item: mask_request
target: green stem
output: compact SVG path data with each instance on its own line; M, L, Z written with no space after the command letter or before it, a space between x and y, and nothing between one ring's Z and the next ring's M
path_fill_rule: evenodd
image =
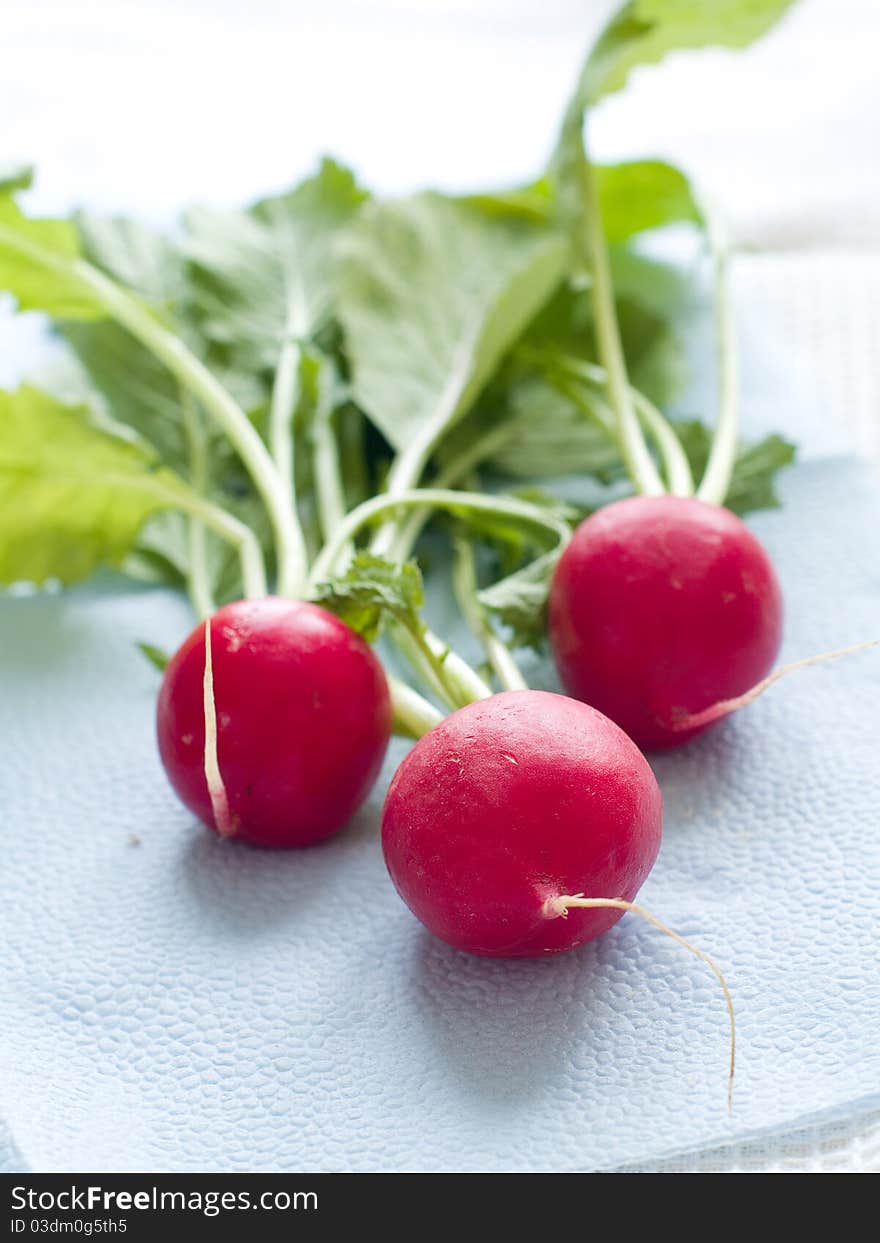
M456 708L492 695L492 688L451 647L426 627L417 638L425 650L428 661L437 672L447 692L451 705Z
M329 540L344 520L346 513L346 502L340 466L338 441L333 424L334 413L330 404L319 397L310 430L313 470L319 519L324 540Z
M405 683L393 676L387 676L394 713L394 733L408 738L417 739L427 733L443 720L442 714L420 695Z
M680 496L692 496L694 492L694 482L690 464L679 439L672 426L660 410L639 390L631 386L633 404L641 423L654 440L661 458L671 493ZM607 373L603 367L583 360L565 356L557 361L567 372L597 388L606 387ZM612 437L616 437L616 428L613 414L606 405L591 405L587 412L592 414ZM569 397L581 404L577 394L566 388Z
M339 443L333 426L334 412L331 402L320 391L310 426L313 471L320 525L325 542L333 536L346 517L346 503L340 464ZM394 710L394 730L396 734L417 740L443 720L442 714L418 692L396 677L386 674ZM445 688L432 677L429 683L445 701ZM353 545L346 544L340 551L340 559L348 559ZM409 638L408 632L398 628L397 645L402 648L402 637ZM404 652L411 661L413 656Z
M313 564L310 576L310 586L313 587L331 578L342 550L357 534L361 529L385 514L399 510L420 508L443 509L453 512L483 512L517 519L523 524L554 535L559 542L566 542L570 535L570 528L567 524L539 507L517 499L435 488L428 488L404 492L393 496L383 494L365 502L349 513Z
M460 657L441 639L426 627L415 628L399 622L390 626L389 635L395 646L424 684L440 701L453 710L492 694L491 687Z
M193 607L198 617L204 619L212 615L216 608L208 572L206 528L201 518L189 517L188 522L188 534L189 570L187 578L188 590ZM206 439L199 412L190 394L182 390L181 401L191 466L191 481L194 488L201 496L207 492L208 475Z
M222 508L191 492L167 487L159 479L155 480L148 478L138 484L168 506L181 511L200 522L234 547L240 556L245 594L248 598L259 598L268 594L262 551L254 532L245 524Z
M478 586L474 553L471 543L459 535L454 541L455 557L453 572L453 586L461 612L472 632L482 645L487 657L501 684L506 690L523 690L529 687L508 647L494 631L477 597Z
M310 577L310 589L330 579L345 548L351 545L360 529L384 515L406 508L446 509L454 513L463 511L484 512L515 518L524 524L553 535L562 544L570 537L570 526L540 508L523 501L443 489L430 488L409 491L392 496L384 494L365 502L349 513L313 564ZM424 649L422 665L431 665L448 702L458 706L492 694L491 688L453 651L428 629L419 637Z
M334 411L335 439L336 451L338 455L343 497L343 513L370 496L373 492L368 463L365 433L366 420L361 411L352 406L344 406Z
M269 417L269 440L271 453L278 475L286 509L290 516L290 546L286 557L279 565L278 594L296 596L302 593L307 573L307 556L304 536L297 513L294 479L294 446L293 423L298 396L298 379L300 360L300 346L296 341L289 339L284 342L280 352L272 390Z
M388 496L396 496L414 489L418 485L429 459L448 428L461 398L461 392L472 363L473 342L466 340L459 347L446 385L431 416L422 422L418 430L402 452L395 458L388 476L386 489ZM394 523L386 523L377 531L371 543L371 551L376 555L389 557L396 533Z
M388 634L395 647L421 681L423 687L436 696L438 700L453 710L459 706L453 693L446 685L439 673L435 662L419 643L417 643L410 630L399 624L393 623L389 627Z
M244 412L214 376L177 336L167 330L136 298L85 261L77 259L72 265L76 275L91 291L110 316L126 328L169 369L183 387L193 395L203 408L223 430L248 470L268 510L275 532L279 564L279 592L292 581L290 567L296 567L298 543L295 520L275 466L265 446Z
M311 588L331 578L344 549L352 543L359 530L384 515L406 508L443 508L456 512L463 510L500 514L518 519L523 523L551 533L560 541L568 540L569 527L537 507L511 498L499 498L441 489L420 489L392 496L385 494L363 503L349 514L313 564L310 580ZM423 647L422 670L426 663L431 666L447 701L457 706L490 695L492 690L458 655L428 629L419 637Z
M719 415L705 471L696 494L701 499L719 505L723 504L730 486L736 459L739 417L739 372L736 341L728 281L729 249L719 224L713 215L704 209L703 213L714 264L714 304L718 360L719 388Z
M654 441L663 464L669 491L673 495L681 497L694 496L694 482L691 467L678 436L669 422L659 409L640 393L635 392L634 397L636 409L642 424Z
M591 289L598 350L605 370L605 381L610 405L615 415L624 463L637 491L646 495L662 495L665 491L662 480L650 454L639 424L628 379L617 317L607 248L603 231L597 182L585 149L581 163L582 186L585 208L583 215L584 233L583 239L592 277Z
M453 487L464 477L508 442L514 432L510 422L491 429L440 470L431 486L444 489ZM404 520L397 524L397 532L391 551L392 559L403 562L410 554L431 514L430 509L418 509L406 515Z

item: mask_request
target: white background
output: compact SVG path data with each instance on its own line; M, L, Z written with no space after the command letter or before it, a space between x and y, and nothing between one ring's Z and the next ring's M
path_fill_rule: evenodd
M323 151L348 160L375 189L396 193L427 183L455 189L527 178L542 166L585 45L613 5L604 0L175 0L4 0L0 8L0 159L37 161L40 175L34 202L47 212L79 204L166 220L189 200L233 203L281 187L307 171ZM786 344L787 357L808 372L805 390L862 454L880 456L880 34L878 0L801 0L778 27L745 55L713 49L671 58L663 68L637 71L629 90L605 102L594 119L592 143L601 157L659 154L681 161L728 216L735 238L759 257L739 267L737 292L759 322ZM34 346L32 327L0 323L0 384L13 382L16 362Z
M323 150L352 162L377 189L397 192L429 181L453 188L528 177L541 165L588 38L612 6L605 0L384 0L383 4L352 0L4 0L0 22L4 71L0 85L0 153L41 163L41 197L49 207L75 201L162 214L193 198L233 202L280 185L304 172ZM876 73L879 23L876 0L805 0L746 57L720 50L681 55L664 71L643 70L627 92L604 105L593 135L598 155L670 153L696 171L744 231L789 245L807 238L880 238L878 143L880 76Z
M47 212L81 204L168 220L185 201L234 202L281 187L304 173L325 150L351 163L371 187L394 193L427 183L454 189L527 179L541 166L586 43L611 5L584 0L417 0L290 2L263 0L3 0L0 23L0 161L36 161L40 172L35 202ZM790 362L794 359L821 406L862 454L880 454L880 7L875 0L803 0L776 31L744 56L715 51L677 58L661 70L638 72L630 90L605 104L594 120L593 146L600 157L660 154L682 161L723 208L746 255L738 262L737 283L739 317L758 316ZM864 1168L876 1164L880 1142L875 1128L810 1133L768 1150L710 1155L692 1167ZM7 382L34 339L31 325L0 323L0 382Z

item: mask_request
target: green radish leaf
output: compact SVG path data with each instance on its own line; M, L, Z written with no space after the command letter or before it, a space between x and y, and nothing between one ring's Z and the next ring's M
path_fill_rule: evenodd
M186 586L191 567L190 520L185 514L170 509L152 514L142 529L132 550L121 565L122 571L128 576L143 582L180 588ZM206 542L207 575L214 597L219 605L241 598L243 590L240 556L230 544L217 538L208 530ZM233 493L225 494L214 487L207 498L250 527L257 537L267 564L272 565L272 548L271 533L265 511L257 498L251 494L237 496Z
M136 544L125 558L120 567L125 575L137 581L157 586L168 586L178 590L185 590L187 586L187 574L189 567L189 523L185 515L169 510L156 513L149 517L138 536Z
M32 219L23 214L8 191L0 194L0 290L11 292L20 310L42 311L59 318L93 319L103 317L105 312L76 270L81 255L79 236L74 226L68 220Z
M698 4L691 0L631 0L614 15L587 56L566 109L551 166L556 218L570 240L582 267L589 269L583 225L585 205L583 125L586 113L603 96L623 87L635 66L659 62L671 51L714 45L743 48L765 33L791 6L794 0L719 0L711 4ZM699 219L687 188L668 166L660 166L650 174L658 191L658 212L663 218L647 227L680 219ZM603 224L609 238L619 236L613 212L622 212L621 221L648 212L648 203L622 205L616 194L610 202L606 172L605 202L601 204ZM632 167L627 173L611 174L625 180L633 175Z
M199 491L256 529L266 552L271 541L264 513L230 444L201 413L168 370L125 329L110 320L62 321L57 325L82 370L81 384L60 383L56 395L84 399L106 419L133 429L167 467L198 485ZM209 367L244 409L257 412L266 400L266 386L257 375L232 368L227 358L205 340L193 315L187 263L181 250L172 241L132 220L79 214L77 222L86 260L136 293ZM161 512L149 518L123 566L124 572L141 580L180 587L186 580L190 566L189 520L179 513ZM241 595L240 560L232 547L209 534L206 539L208 574L215 597L223 602ZM196 438L202 446L203 462L200 472L193 459Z
M508 217L520 217L534 223L547 225L552 221L553 211L553 184L549 177L545 176L537 181L528 185L504 190L497 190L466 196L460 201L476 208L489 216Z
M796 454L796 446L775 433L758 442L741 444L738 449L732 477L724 503L728 508L741 515L755 510L779 507L780 503L775 491L775 480L778 472L793 462ZM697 480L701 477L706 467L711 446L711 431L697 420L676 421L674 425Z
M58 326L86 372L101 409L115 421L128 425L151 444L165 464L187 476L191 467L191 443L186 402L177 381L160 361L123 328L109 320L86 322L63 322ZM196 323L191 303L186 261L180 249L167 238L125 218L103 218L80 213L77 223L86 259L142 298L212 370L245 410L254 410L265 401L266 386L254 375L231 369L226 359L210 351ZM219 455L219 469L209 472L221 476L230 470L231 454L223 437L206 427L212 458Z
M591 510L586 509L580 505L533 486L516 488L510 495L520 500L544 510L548 516L573 526L583 520Z
M138 445L114 436L96 425L87 407L66 406L36 389L27 386L0 394L0 582L28 581L41 584L53 579L69 584L85 578L101 562L119 567L149 515L163 508L173 508L188 496L186 485L171 472L156 468L151 457Z
M519 572L534 558L536 550L542 554L546 548L546 540L538 545L528 530L497 520L481 529L477 526L470 528L470 538L484 544L494 553L497 577L506 576ZM549 514L574 526L583 516L579 508L548 496L535 488L517 489L508 495L547 508Z
M573 474L589 475L604 485L618 480L626 474L616 441L558 379L568 358L596 365L598 351L594 339L592 311L588 292L567 287L559 291L514 348L510 365L504 369L480 405L496 412L496 418L510 420L511 434L491 458L494 469L513 478L541 478ZM623 246L614 250L614 268L621 267L621 295L616 306L632 384L659 406L678 396L687 378L687 369L672 317L677 303L682 301L680 283L666 266L628 254ZM596 399L605 399L601 384L594 389ZM581 384L577 394L587 397L591 390ZM634 290L641 301L630 298L629 290Z
M74 219L83 255L93 264L151 304L155 312L161 316L165 313L174 324L186 314L189 292L184 258L179 247L165 236L133 220L122 217L103 217L87 212L79 212Z
M103 321L94 325L64 324L65 338L74 345L88 375L78 395L112 424L125 423L141 437L149 457L155 451L162 463L182 478L191 477L190 449L182 412L184 401L174 381L152 357L116 325ZM121 568L127 575L142 581L179 588L185 584L190 568L189 518L180 513L164 510L149 517ZM206 434L208 479L202 494L249 525L258 535L266 558L270 559L272 540L265 512L238 460L228 443L201 419L202 431ZM240 558L231 546L208 533L206 539L208 575L215 596L220 603L241 597ZM72 395L66 387L55 394L66 398ZM150 375L155 379L155 388L150 388Z
M781 505L774 486L777 472L794 462L797 446L774 433L756 444L741 446L737 454L732 477L724 503L736 513L743 514L757 509L776 508Z
M125 284L203 355L187 312L185 263L173 244L131 221L80 215L76 226L66 221L36 221L27 219L7 195L0 198L0 287L10 288L22 308L40 309L52 315L71 348L80 370L69 367L53 381L59 401L87 404L94 412L93 424L133 429L143 444L130 450L152 467L154 455L179 475L190 474L190 444L182 396L174 378L128 333L103 315L76 268L83 258ZM184 521L179 514L150 513L165 507L137 493L132 500L132 510L144 509L133 538L115 539L112 519L106 545L112 550L124 547L126 572L177 586L187 569L188 555ZM208 433L209 487L228 509L237 510L249 495L249 486L241 487L242 471L224 437ZM238 559L230 549L209 539L210 558L217 563L217 576L238 577ZM83 570L70 571L71 580L88 572L90 554L83 554ZM255 402L262 399L263 389L249 382L247 390ZM97 557L120 563L116 551ZM63 569L56 576L66 579Z
M165 465L188 476L191 468L191 446L187 423L187 404L193 405L169 371L129 333L109 320L85 323L66 321L57 325L84 371L84 384L75 395L88 400L115 422L127 425L152 446ZM265 400L265 388L257 377L224 367L219 361L214 361L210 368L246 411L257 412ZM223 437L204 420L211 461L210 475L216 482L231 474L242 478L232 451ZM199 354L197 343L190 337L188 344ZM66 397L69 392L65 389L57 395Z
M190 448L181 393L171 374L125 330L106 318L77 274L75 265L83 258L123 283L152 307L156 314L170 323L197 353L206 354L187 311L185 266L180 252L169 241L131 221L79 215L76 226L65 221L34 221L24 217L9 197L0 197L0 287L10 288L22 308L41 309L51 314L81 365L84 377L71 395L67 376L61 386L65 397L72 395L89 402L105 418L134 429L171 469L186 475L190 467ZM264 387L239 375L230 376L219 360L214 369L236 395L254 406L264 398ZM219 455L225 471L240 474L223 437L211 437L212 452Z
M632 384L656 404L662 406L680 394L688 378L685 356L678 334L677 321L688 310L692 294L682 273L669 265L641 255L625 245L617 245L610 252L619 328ZM515 347L514 357L532 360L527 370L542 371L541 360L554 361L562 352L591 363L598 363L590 290L566 285L562 287L537 317Z
M622 303L635 303L671 325L680 315L691 312L694 302L694 285L692 273L685 267L668 263L646 255L633 244L618 244L609 249L612 279L616 298Z
M603 225L608 245L618 244L637 234L671 224L684 222L702 224L702 216L686 175L671 164L656 160L639 161L595 166Z
M680 325L692 309L693 290L685 273L670 265L644 256L622 244L611 249L610 258L620 332L632 385L643 393L657 406L664 406L681 394L689 378L689 371L680 335ZM594 341L590 348L595 355L596 349Z
M702 223L702 215L686 174L668 162L646 159L634 161L594 165L604 229L608 245L616 245L640 233L676 223ZM518 216L536 223L548 225L552 223L555 208L553 178L546 176L530 185L509 190L472 196L465 200L488 214Z
M190 448L184 420L182 395L177 381L160 362L123 328L106 320L91 322L65 321L58 326L85 373L84 395L108 417L135 430L142 439L151 445L164 463L183 474L190 470Z
M678 333L670 320L657 316L641 303L622 300L618 303L618 318L622 339L629 344L629 377L631 385L645 395L656 405L662 407L681 394L689 377L689 369Z
M511 434L491 458L491 466L499 473L514 479L537 479L574 474L591 476L606 484L623 475L623 467L618 448L601 427L589 419L575 403L539 374L528 374L514 381L506 395L511 423Z
M294 470L298 513L303 530L310 560L318 556L324 543L324 532L333 530L347 513L374 494L369 478L371 465L364 442L365 419L360 410L351 403L349 386L342 373L340 358L316 344L310 342L300 349L296 408L293 427L295 437Z
M366 552L357 552L345 574L318 586L314 599L339 617L371 643L378 637L387 621L394 620L401 623L412 633L424 632L424 625L419 615L423 602L423 588L421 572L415 559L398 564Z
M470 408L506 352L562 279L567 248L557 235L517 216L487 211L473 204L426 192L408 199L367 205L345 239L340 272L339 315L344 329L356 402L398 451L427 427L434 430L434 442Z
M497 562L498 574L505 575L522 566L523 562L537 550L543 552L554 537L548 530L540 531L524 525L522 521L504 513L485 510L458 511L442 520L452 523L457 533L465 533L469 541L479 543L491 550ZM504 494L505 498L520 500L546 511L547 517L573 526L583 515L579 507L533 486L515 489Z
M0 164L0 195L9 194L28 189L32 185L34 171L32 167L24 165Z
M155 668L160 672L164 673L171 659L170 655L158 647L150 643L143 641L139 641L136 645L140 651L149 662Z
M337 358L311 344L302 350L300 363L299 400L296 423L298 441L295 459L300 510L308 536L311 527L310 553L317 556L324 541L321 531L334 529L345 514L372 495L364 436L365 421L361 411L351 403L349 385L343 376ZM313 512L302 514L304 507Z
M696 3L692 0L632 0L620 9L607 25L589 55L583 70L578 92L582 110L625 85L632 70L640 65L659 63L669 52L712 46L744 48L768 31L792 6L795 0L715 0L711 3Z
M603 223L608 244L617 245L640 233L678 223L702 224L702 214L686 174L667 161L643 160L594 165ZM465 200L489 214L520 216L535 223L550 225L554 215L554 183L548 175L531 185L500 192L472 196Z
M329 322L335 294L335 263L333 248L337 237L368 197L349 170L326 158L316 173L288 193L265 199L245 211L193 210L187 214L186 250L195 267L194 288L205 332L212 341L235 350L236 358L255 367L273 369L285 340L312 341Z
M510 629L513 644L518 647L530 647L540 652L546 645L546 617L548 596L555 568L562 550L554 550L537 558L523 568L479 592L478 597L482 605Z

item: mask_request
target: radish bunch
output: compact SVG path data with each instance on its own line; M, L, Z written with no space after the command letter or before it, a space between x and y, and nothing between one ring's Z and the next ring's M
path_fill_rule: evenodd
M186 587L199 622L170 659L145 646L164 670L157 715L159 753L173 789L190 812L225 839L271 848L307 847L342 830L375 784L392 731L416 742L391 781L381 823L384 854L396 890L429 931L457 949L492 957L545 957L592 941L632 910L709 962L731 1000L717 965L634 902L661 848L662 799L645 750L681 745L762 692L782 639L782 594L768 554L735 513L776 503L772 479L794 452L779 436L744 445L738 431L738 380L724 238L678 168L653 160L595 165L583 140L586 116L644 58L652 63L677 46L747 42L771 26L787 3L762 0L735 31L702 7L654 4L650 41L632 3L619 10L586 58L549 166L531 186L465 198L426 193L389 201L372 198L347 169L330 160L293 189L236 211L192 209L173 239L129 220L37 220L21 209L28 169L0 177L0 282L21 308L49 314L78 366L80 391L0 393L0 521L16 528L0 557L2 581L77 582L102 563L149 583ZM671 288L682 278L640 249L641 235L672 224L689 228L710 257L717 329L718 411L712 430L664 415L680 374ZM435 541L452 534L451 591L486 660L475 669L425 620L420 539L428 526ZM529 690L518 655L549 641L566 695ZM566 498L562 478L587 480L590 514Z

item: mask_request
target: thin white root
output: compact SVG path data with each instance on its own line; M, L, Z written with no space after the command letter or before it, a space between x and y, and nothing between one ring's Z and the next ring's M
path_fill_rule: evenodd
M727 1093L728 1110L732 1110L732 1097L735 1066L736 1044L736 1029L733 999L723 973L714 960L704 951L677 933L641 906L621 899L586 898L582 893L548 898L544 905L544 913L548 918L567 917L569 909L618 909L636 914L688 950L708 965L715 975L723 992L729 1017L730 1035L730 1054Z
M205 733L204 770L216 828L222 837L234 836L238 826L236 818L231 814L226 789L219 768L217 741L217 723L214 690L212 656L211 624L209 618L205 623L205 663L203 687Z
M874 639L839 649L800 659L780 667L743 694L733 698L719 701L696 713L675 715L669 723L672 730L677 732L688 730L709 724L751 704L776 682L790 673L799 669L830 661L868 649L880 644L880 639Z

